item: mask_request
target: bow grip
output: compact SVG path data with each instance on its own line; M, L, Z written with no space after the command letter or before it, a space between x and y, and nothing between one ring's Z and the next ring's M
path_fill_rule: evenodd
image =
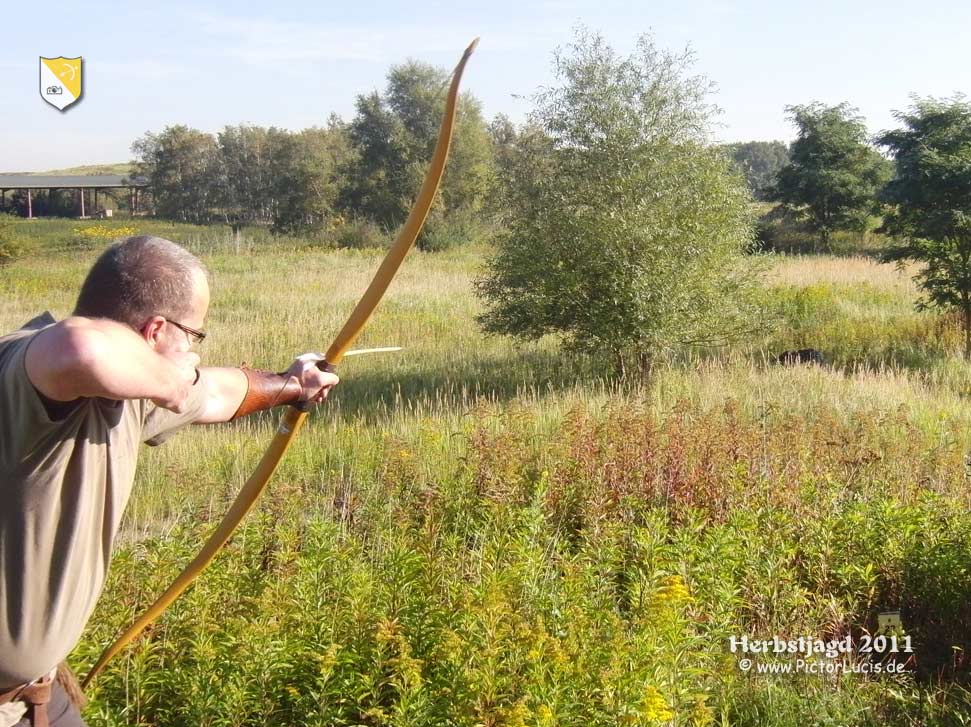
M322 371L329 373L336 373L336 366L330 363L326 359L322 359L315 364ZM293 404L296 409L302 412L308 412L311 406L311 402L309 401L299 401Z

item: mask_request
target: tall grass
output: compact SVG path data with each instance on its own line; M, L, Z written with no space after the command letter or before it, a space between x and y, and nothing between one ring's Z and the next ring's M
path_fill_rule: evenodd
M465 248L441 254L412 254L359 345L402 345L403 353L346 360L339 388L297 439L260 506L197 585L97 681L87 717L93 725L326 724L358 725L959 724L971 714L964 661L971 616L967 366L955 359L948 320L912 310L913 287L891 269L860 259L780 258L767 281L765 336L725 351L662 362L649 383L616 380L595 362L560 357L552 340L528 345L480 335L470 281L481 268L481 250ZM74 662L83 673L103 646L185 565L261 455L278 415L265 413L231 425L193 428L158 449L144 451L109 583ZM203 355L210 363L281 367L300 351L324 349L380 262L380 252L319 249L298 239L270 238L239 251L223 230L185 226L164 231L202 254L212 272L214 301ZM901 677L745 674L727 648L731 636L833 638L875 631L877 612L898 609L917 652ZM66 316L83 273L99 250L61 247L50 240L67 232L32 222L41 251L0 270L0 326L7 331L45 308ZM806 345L823 350L828 366L784 368L771 362L777 351Z

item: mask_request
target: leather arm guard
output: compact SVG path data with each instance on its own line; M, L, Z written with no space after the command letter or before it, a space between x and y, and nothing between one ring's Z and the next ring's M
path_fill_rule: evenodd
M248 386L246 394L231 420L245 416L257 411L265 410L279 405L294 405L299 402L302 388L297 378L286 373L277 373L261 370L248 368L244 366L239 369L246 375Z

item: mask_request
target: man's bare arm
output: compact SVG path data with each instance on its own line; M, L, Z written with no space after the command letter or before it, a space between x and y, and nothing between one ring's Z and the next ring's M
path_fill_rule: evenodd
M199 384L206 387L206 405L201 416L195 423L203 424L223 422L274 406L305 401L316 403L323 401L339 380L335 374L322 371L315 365L322 357L316 354L304 354L296 359L286 372L279 374L263 371L235 368L201 368Z
M233 418L248 390L248 384L246 376L240 368L207 367L200 369L200 379L198 385L206 387L206 404L201 416L195 423L202 424L225 422Z
M43 395L55 401L72 401L81 397L102 397L112 399L150 399L160 406L178 412L186 403L199 359L192 353L179 354L173 359L158 354L135 332L122 324L110 320L71 317L37 333L27 349L25 362L27 374L32 383Z

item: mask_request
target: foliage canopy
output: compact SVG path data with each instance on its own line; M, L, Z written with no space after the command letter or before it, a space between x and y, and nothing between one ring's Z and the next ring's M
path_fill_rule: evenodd
M534 95L534 107L503 173L508 229L477 288L489 307L479 319L487 331L534 339L550 333L562 334L572 349L610 354L621 371L633 364L644 372L655 354L685 344L718 344L744 328L744 297L752 282L741 255L752 239L747 190L719 151L706 143L712 108L705 100L710 86L705 78L688 75L692 54L676 55L658 50L648 36L641 37L632 56L621 59L599 36L580 30L572 44L555 55L555 73L561 84Z
M890 165L868 142L868 133L861 117L845 103L835 106L814 103L786 107L797 130L797 138L790 147L790 162L779 171L775 188L770 196L807 221L811 229L817 233L824 248L828 246L831 234L839 230L865 231L870 216L876 209L876 194L890 176Z
M885 132L878 141L890 150L895 160L896 174L883 191L883 199L892 206L885 219L884 229L899 240L887 253L885 258L900 261L910 259L925 263L915 279L927 297L917 305L959 309L962 315L965 338L964 358L971 358L971 105L960 96L952 99L915 98L913 107L907 112L896 112L895 116L905 127Z
M341 170L343 185L339 198L340 207L352 215L364 217L390 230L404 222L420 186L436 142L445 105L449 74L443 70L417 61L410 61L390 68L385 92L358 96L357 113L349 127L350 140L356 153ZM430 232L444 216L478 211L482 207L491 184L492 170L492 152L487 127L482 117L481 104L468 92L461 95L448 166L428 227ZM419 240L419 247L426 247L430 236L424 233Z
M278 230L291 230L319 223L332 217L337 193L336 170L351 154L343 124L332 116L326 128L316 127L295 133L273 127L268 128L250 125L228 126L214 136L182 125L169 126L157 133L147 133L133 144L136 172L149 178L151 201L156 213L162 217L195 222L222 220L238 225L268 223Z
M777 175L790 159L787 145L780 141L751 141L725 145L726 152L730 155L734 168L744 176L754 198L758 200L768 200Z

